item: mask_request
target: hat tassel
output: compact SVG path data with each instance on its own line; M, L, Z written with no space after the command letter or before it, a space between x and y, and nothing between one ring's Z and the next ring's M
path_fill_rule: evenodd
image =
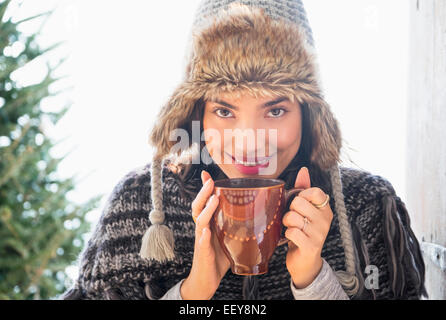
M344 200L344 196L342 192L342 184L339 167L337 164L330 169L330 173L333 192L335 200L335 209L337 213L339 225L345 257L346 271L340 270L336 271L335 273L344 290L349 296L353 296L357 294L360 288L360 284L357 276L356 275L356 267L357 267L355 247L353 241L352 233L348 219Z
M151 192L153 209L150 213L149 217L151 224L143 236L140 251L140 256L145 259L153 259L162 263L171 260L175 259L174 248L174 238L172 230L168 226L164 225L165 215L162 209L162 184L161 177L162 171L161 160L153 160L151 168L151 178L152 182L151 187Z

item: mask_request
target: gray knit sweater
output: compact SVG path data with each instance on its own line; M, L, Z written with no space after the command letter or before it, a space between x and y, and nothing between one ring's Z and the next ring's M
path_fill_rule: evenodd
M343 298L362 299L419 299L422 295L427 296L424 285L424 265L418 242L410 227L410 219L404 204L388 181L381 177L359 170L341 167L341 176L346 207L357 253L357 274L362 287L355 296L347 297L333 275L334 270L345 270L343 249L336 212L332 202L330 204L334 213L332 224L322 251L324 266L318 277L308 288L293 291L291 281L285 262L287 246L278 247L270 261L268 274L257 276L258 299L339 299ZM174 261L163 263L142 259L139 255L142 236L150 224L148 217L152 206L151 201L150 164L127 174L117 185L110 196L92 236L80 257L80 274L73 287L62 295L61 299L140 299L179 298L179 286L191 269L194 243L194 223L191 216L191 203L195 197L183 193L179 177L163 166L163 203L166 216L166 223L174 232L176 256ZM233 274L229 269L212 299L242 299L245 277ZM201 181L198 177L190 182L196 185L197 192L201 187ZM370 276L376 276L371 283ZM377 272L371 275L370 270Z
M348 296L342 288L333 271L327 262L323 258L323 265L319 273L312 283L306 287L297 289L291 281L290 284L290 288L293 295L296 300L348 300ZM166 293L160 300L183 300L182 298L180 289L184 279L183 279L170 289Z

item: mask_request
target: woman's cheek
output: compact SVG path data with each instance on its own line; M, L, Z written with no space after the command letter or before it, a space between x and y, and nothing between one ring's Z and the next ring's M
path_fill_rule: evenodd
M223 163L224 159L224 141L223 130L219 130L214 127L209 127L208 130L204 129L205 131L204 137L207 150L216 163Z
M299 126L294 123L290 123L292 124L285 124L279 129L278 130L277 141L277 145L278 149L282 149L283 150L291 148L294 149L299 147L300 145L301 137L301 133L300 126Z

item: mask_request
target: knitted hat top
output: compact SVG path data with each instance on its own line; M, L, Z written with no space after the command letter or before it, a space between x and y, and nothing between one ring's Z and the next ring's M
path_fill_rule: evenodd
M301 0L285 0L267 1L239 0L238 3L263 9L268 16L276 20L280 19L284 19L291 23L302 26L306 34L305 38L312 47L314 44L312 31L307 18L306 12ZM205 0L201 2L195 15L194 26L198 26L205 21L207 17L216 15L221 9L227 9L229 5L236 1L220 0Z
M203 0L197 10L192 29L187 55L187 64L184 79L173 93L166 104L162 107L150 137L150 142L156 149L151 166L151 193L153 209L149 216L151 224L143 238L140 254L143 258L154 259L160 262L174 259L174 239L172 231L164 224L165 218L162 201L162 165L164 159L181 156L171 153L171 148L176 142L169 139L172 130L186 127L199 99L215 99L218 95L228 92L235 94L247 92L253 95L282 96L308 105L313 145L311 156L311 162L330 174L336 213L339 219L340 229L346 260L346 271L336 271L337 277L348 294L355 294L359 287L356 275L356 255L345 207L338 164L341 145L341 135L337 122L323 96L314 47L312 32L301 0Z

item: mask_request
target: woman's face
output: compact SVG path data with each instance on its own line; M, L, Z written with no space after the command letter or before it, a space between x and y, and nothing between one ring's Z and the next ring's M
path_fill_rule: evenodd
M249 94L243 94L238 98L226 94L220 96L214 101L206 101L203 116L204 139L206 140L206 146L213 160L229 178L253 177L258 176L264 178L277 178L294 158L300 146L302 130L301 109L298 102L292 102L286 98L278 97L266 97L256 98ZM267 162L262 164L262 160Z

